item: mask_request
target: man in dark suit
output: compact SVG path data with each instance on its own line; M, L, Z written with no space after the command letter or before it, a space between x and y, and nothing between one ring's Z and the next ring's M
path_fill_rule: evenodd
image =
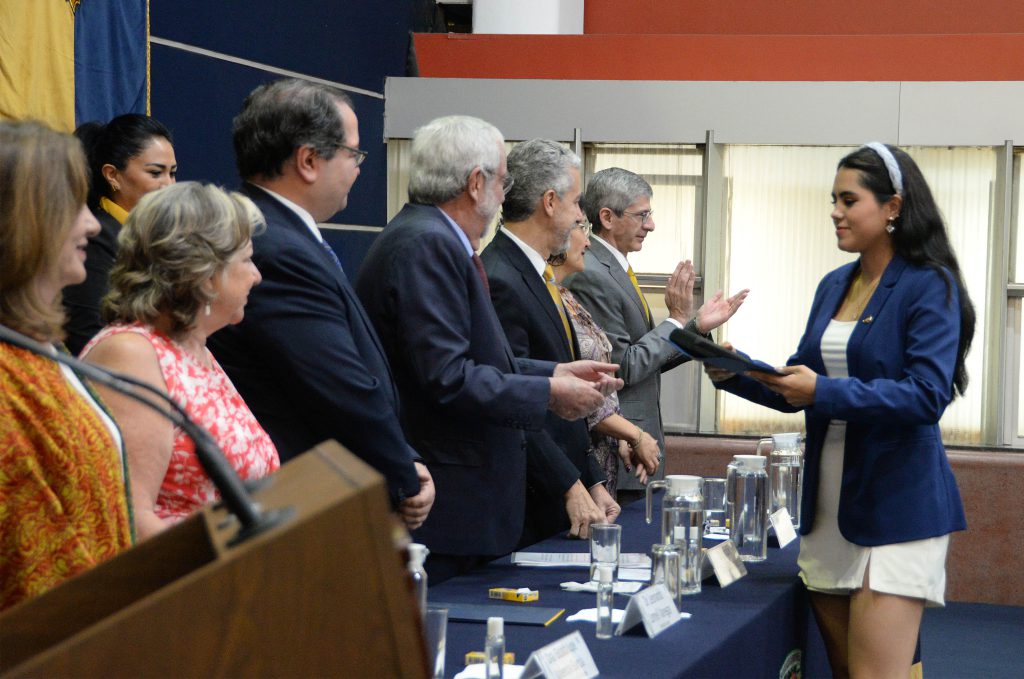
M402 398L405 432L426 461L437 487L437 500L429 518L413 535L432 550L425 564L432 584L516 548L522 532L527 472L524 432L543 428L549 408L562 417L579 417L597 408L604 398L601 386L619 386L620 381L606 378L617 366L588 362L566 365L515 358L507 342L487 292L488 283L475 250L501 203L508 178L502 134L490 124L472 117L454 116L434 120L416 131L412 144L408 203L378 237L363 263L355 286L390 358Z
M266 84L251 92L234 122L233 140L244 192L256 203L266 219L267 229L253 238L254 260L264 281L249 297L244 321L210 337L209 345L258 419L274 441L283 462L330 438L338 441L385 476L392 503L410 529L422 525L434 500L434 486L428 470L405 438L400 426L398 393L382 346L335 255L315 225L343 209L365 153L358 149L358 123L350 101L344 94L315 84L289 79Z
M560 362L572 361L580 353L572 325L550 281L549 256L565 251L571 229L584 218L580 208L581 188L580 159L562 144L537 138L517 145L508 156L508 168L515 182L503 203L504 225L481 255L489 279L491 297L515 356ZM605 477L596 460L589 454L590 440L585 420L568 421L549 417L545 427L548 437L531 441L531 454L550 467L543 484L531 484L527 502L527 528L529 537L541 538L554 533L576 519L563 508L562 497L572 498L586 508L586 523L614 520L620 509L604 486Z
M651 205L652 189L648 182L635 173L619 168L609 168L598 172L590 179L583 204L593 229L590 247L584 255L585 269L567 278L567 286L605 332L612 346L612 359L621 365L620 374L627 386L618 394L622 415L639 428L636 442L648 434L657 441L659 449L664 450L664 437L660 407L660 374L679 365L686 359L666 340L674 329L684 327L692 332L708 333L731 317L746 298L747 290L725 300L720 292L709 299L693 317L693 290L696 274L691 261L680 261L665 287L665 303L669 313L668 318L656 324L626 256L640 250L647 235L656 228ZM644 488L635 477L627 473L620 459L618 481L618 500L624 503L643 497ZM663 465L655 473L654 478L663 478Z

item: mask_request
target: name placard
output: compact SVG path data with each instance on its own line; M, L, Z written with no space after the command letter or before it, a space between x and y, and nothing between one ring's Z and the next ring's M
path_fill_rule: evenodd
M748 574L745 566L741 560L734 544L730 539L708 550L705 555L712 565L716 577L721 587L725 587Z
M615 635L620 636L642 620L647 636L653 638L680 620L680 616L671 593L664 584L657 584L640 591L631 598L627 606L622 620L616 630Z
M790 515L786 507L782 507L774 513L770 515L770 521L774 528L781 549L796 539L796 532Z
M599 672L588 648L580 632L576 631L531 653L521 675L521 679L531 679L542 676L548 679L591 679L598 676Z

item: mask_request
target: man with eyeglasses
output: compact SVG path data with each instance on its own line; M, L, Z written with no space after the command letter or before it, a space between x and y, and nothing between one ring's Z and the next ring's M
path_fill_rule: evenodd
M648 182L635 173L619 168L598 171L589 181L583 203L593 229L591 244L584 257L585 270L567 278L567 286L605 332L612 345L611 359L621 365L619 375L626 383L618 399L623 416L637 426L637 436L630 446L635 449L646 435L653 437L664 452L664 438L660 408L660 374L686 360L665 340L676 327L703 334L708 333L732 316L746 298L747 290L725 300L720 292L709 300L693 315L693 288L696 276L690 260L680 262L669 278L665 291L665 302L670 314L666 320L656 324L627 256L640 251L646 238L656 228L651 204L652 190ZM624 504L643 496L643 487L635 477L627 473L620 459L617 500ZM656 479L664 476L663 462L656 471Z
M434 483L416 451L408 444L399 423L399 395L379 340L338 259L316 227L344 208L366 152L359 150L358 122L349 97L338 91L296 79L283 79L260 86L248 96L232 125L238 171L245 182L242 188L264 215L267 229L253 237L253 260L262 275L262 283L251 290L243 321L212 335L208 344L261 424L274 441L283 463L330 438L338 441L385 476L393 507L410 530L424 522L434 501Z
M516 356L560 362L573 361L580 353L577 338L556 287L548 258L565 252L572 229L585 219L580 208L581 189L580 160L568 147L550 140L535 139L518 143L508 155L508 168L515 181L503 204L504 225L481 255L491 283L491 298ZM586 421L549 418L545 429L549 439L533 441L530 454L546 462L549 468L543 476L532 476L527 499L526 543L568 529L571 535L587 536L590 523L613 521L620 510L605 486L606 478L597 460L589 454L590 440Z
M577 418L597 408L604 399L602 387L619 387L622 382L608 377L616 366L586 362L566 365L515 358L488 295L488 281L476 251L513 181L507 171L503 135L490 124L473 117L451 116L433 120L414 133L410 156L409 202L389 223L366 255L355 287L380 335L402 396L404 431L426 461L437 486L437 500L428 520L412 535L432 551L424 566L434 584L517 548L522 534L528 475L541 474L527 458L526 441L541 435L550 409L553 418Z

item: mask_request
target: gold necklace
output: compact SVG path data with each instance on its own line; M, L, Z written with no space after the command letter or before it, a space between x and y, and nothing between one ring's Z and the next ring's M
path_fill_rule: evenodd
M835 320L853 321L858 319L864 311L880 281L880 277L865 285L862 273L857 275L849 289L839 312Z

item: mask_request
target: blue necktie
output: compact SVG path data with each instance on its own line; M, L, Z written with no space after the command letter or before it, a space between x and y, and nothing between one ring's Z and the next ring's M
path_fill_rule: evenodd
M341 271L344 273L344 269L336 253L326 241L324 240L320 242L322 246Z

